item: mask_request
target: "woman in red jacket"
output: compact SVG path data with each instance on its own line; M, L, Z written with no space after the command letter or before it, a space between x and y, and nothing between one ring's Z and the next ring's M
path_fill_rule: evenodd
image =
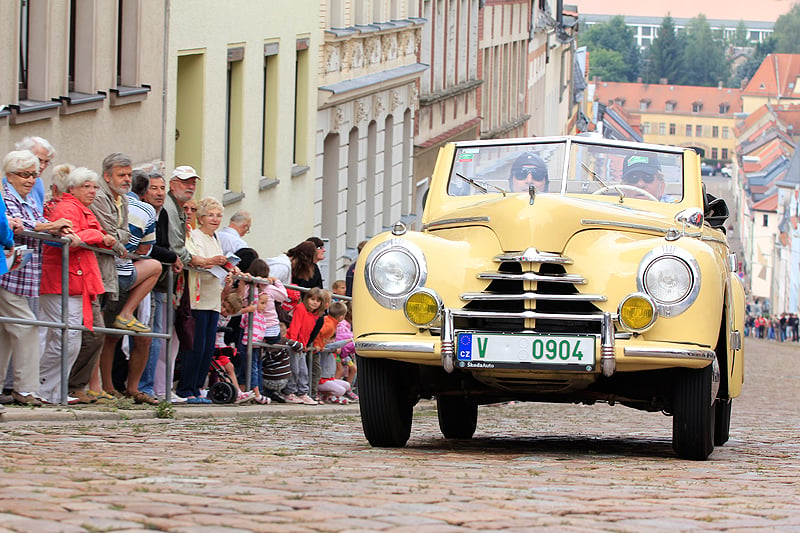
M65 218L73 222L73 233L69 237L72 241L69 252L68 299L69 324L93 329L92 302L105 291L96 256L93 251L76 246L81 243L109 248L115 244L115 238L104 233L94 215L88 207L94 199L97 191L97 174L83 166L71 171L65 182L68 192L64 193L61 200L53 209L51 216L53 220ZM61 322L61 303L62 285L61 260L62 248L57 246L44 246L42 263L44 275L40 286L40 311L43 320ZM40 361L40 393L48 402L57 403L61 401L61 329L48 328L46 332L45 348ZM81 346L81 330L68 330L67 367L69 372L77 357Z

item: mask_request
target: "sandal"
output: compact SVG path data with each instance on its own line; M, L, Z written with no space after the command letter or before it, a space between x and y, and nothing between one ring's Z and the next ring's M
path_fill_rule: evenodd
M127 320L122 317L119 314L114 321L112 327L129 331L133 332L146 333L151 332L151 328L137 320L134 316L129 320Z
M269 397L262 395L256 397L252 399L255 403L263 405L269 404L271 403L271 399Z
M97 401L99 400L110 401L114 401L115 397L103 390L98 391L89 390L88 389L86 393L88 397L93 399Z
M130 394L126 393L126 396L132 399L137 404L141 404L158 405L159 401L155 398L141 391L137 391L136 393Z

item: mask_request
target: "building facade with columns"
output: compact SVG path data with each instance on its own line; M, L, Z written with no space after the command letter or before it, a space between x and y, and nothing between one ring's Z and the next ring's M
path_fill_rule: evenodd
M379 233L399 221L411 222L415 216L413 170L414 119L418 98L417 79L428 67L417 60L424 21L419 16L416 2L379 2L375 0L330 0L321 13L325 39L321 43L317 96L313 206L314 234L327 240L328 269L323 275L327 287L335 279L344 278L344 272L355 257L358 243Z

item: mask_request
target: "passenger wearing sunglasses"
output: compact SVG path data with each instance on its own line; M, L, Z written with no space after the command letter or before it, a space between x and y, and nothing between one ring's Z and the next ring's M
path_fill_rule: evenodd
M546 192L548 184L548 172L546 164L542 158L533 152L526 152L517 158L513 164L511 170L511 175L509 181L511 191L516 192L527 192L530 185L534 185L537 192Z
M647 192L660 201L669 201L664 196L665 183L660 164L656 156L638 155L629 155L624 159L622 181L624 184L634 186Z

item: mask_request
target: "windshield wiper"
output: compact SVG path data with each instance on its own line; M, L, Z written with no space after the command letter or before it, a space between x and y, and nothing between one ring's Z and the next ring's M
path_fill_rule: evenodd
M507 191L497 186L483 182L479 182L471 178L466 177L457 172L456 171L455 175L465 181L473 187L479 191L485 194L489 192L489 188L494 189L503 194L505 198Z
M616 191L619 195L619 202L623 203L625 196L621 189L620 189L615 185L609 185L602 180L597 173L588 167L585 163L581 163L581 166L597 181L606 189L612 189Z

